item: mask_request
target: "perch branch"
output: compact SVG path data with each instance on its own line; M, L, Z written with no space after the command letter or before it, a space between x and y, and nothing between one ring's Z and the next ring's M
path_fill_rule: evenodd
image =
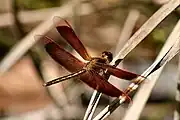
M143 109L149 97L152 90L160 75L163 69L163 67L156 72L148 77L149 81L145 84L142 85L136 94L133 100L133 104L128 110L123 120L130 120L128 119L134 120L138 120ZM169 59L173 58L171 56L171 55L174 56L174 54L177 54L178 49L179 51L179 47L178 45L180 45L179 43L180 39L180 19L179 21L171 34L167 40L166 43L160 53L157 59L161 59L163 55L162 54L167 52L170 46L175 43L177 46L174 46L174 49L177 49L173 52L175 53L170 54L169 55L170 58L166 58ZM167 61L169 61L168 59Z
M140 83L142 83L147 76L149 80L150 79L157 78L158 75L157 74L161 72L163 66L169 61L179 52L180 36L179 32L180 26L180 20L177 25L174 29L170 36L169 36L167 41L154 63L141 75L145 77L145 78L139 77L134 81L139 81L138 84L132 83L127 87L132 89L126 93L128 94L137 89ZM105 118L110 115L113 111L125 101L125 97L120 96L119 100L118 98L116 99L94 118L94 120L101 120ZM147 101L146 100L149 95L150 91L151 91L156 80L155 79L151 81L153 82L149 82L149 84L144 84L144 90L146 87L146 97L144 97L143 101ZM135 110L133 113L139 109L140 108L140 104L136 104L134 101L133 105L139 105L135 107L137 108L132 110ZM136 120L138 117L131 114L133 116L131 116L132 118L130 119ZM143 102L142 105L143 106L145 102ZM127 118L125 117L124 119L126 120ZM141 95L141 99L142 99L142 95ZM129 89L125 90L126 91ZM145 91L140 91L143 92ZM139 98L140 98L140 97L136 97ZM152 73L154 74L151 74Z

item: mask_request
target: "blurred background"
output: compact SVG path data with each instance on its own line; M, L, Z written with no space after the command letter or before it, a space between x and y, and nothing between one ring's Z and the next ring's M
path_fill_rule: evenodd
M73 27L76 33L80 38L84 45L92 56L99 56L104 51L110 51L116 54L121 48L116 49L117 41L121 38L119 46L123 47L127 40L135 31L139 29L144 22L156 11L164 4L168 2L168 0L0 0L0 73L0 120L77 120L83 119L89 101L93 92L93 90L77 79L66 81L52 86L48 88L41 86L44 82L60 76L66 75L69 73L63 67L52 60L44 50L42 40L36 44L24 55L12 65L4 59L8 54L13 52L14 47L27 35L32 32L33 29L43 24L50 18L53 24L52 16L55 12L57 16L65 18ZM177 80L178 57L175 57L171 62L167 64L156 85L147 104L142 113L140 120L172 120L175 107L175 99ZM121 65L122 68L139 74L143 73L153 62L161 49L166 39L179 18L180 10L176 9L142 42L126 57ZM49 27L44 34L59 42L63 47L74 55L81 59L73 49L71 46L66 43L53 27ZM125 113L127 106L126 104L117 109L108 119L113 120L121 119ZM97 110L95 114L99 113L113 98L104 95L101 99ZM128 82L124 80L112 81L112 83L120 89L126 89ZM24 42L24 46L32 43ZM36 40L32 37L31 41L33 42ZM40 34L38 33L33 33L33 35ZM126 30L123 27L128 26ZM17 55L12 58L16 59Z

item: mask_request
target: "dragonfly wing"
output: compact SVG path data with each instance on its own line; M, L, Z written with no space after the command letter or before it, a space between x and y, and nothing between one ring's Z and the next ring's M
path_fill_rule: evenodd
M97 63L97 66L103 69L107 69L108 70L108 74L109 72L110 74L119 78L126 79L127 80L131 80L139 76L141 76L135 73L120 69L110 65L105 64Z
M54 42L51 38L47 37L41 36L41 39L43 39L45 45L44 45L46 50L51 57L57 62L60 64L69 71L71 72L75 72L83 68L85 64L86 63L84 63L78 59L68 52L64 50L61 46Z
M84 46L80 40L76 35L74 31L70 25L67 21L59 17L54 17L54 20L56 27L57 30L60 34L74 49L80 54L82 58L89 61L91 58Z
M123 94L125 94L122 91L118 89L108 82L109 81L103 80L105 79L94 71L92 69L91 71L87 71L81 75L80 74L80 79L84 82L91 87L95 89L99 92L101 92L109 96L114 97L118 97Z

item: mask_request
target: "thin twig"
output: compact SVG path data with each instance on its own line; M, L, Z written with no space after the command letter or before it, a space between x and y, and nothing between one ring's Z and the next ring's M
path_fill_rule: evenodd
M140 16L140 12L139 11L135 9L131 9L129 12L127 19L124 24L124 26L122 30L116 46L115 54L116 54L122 49L124 45L131 36L134 28L136 24L136 23Z
M163 69L162 67L159 71L148 77L149 81L147 84L143 84L136 94L133 100L133 104L128 110L124 118L124 120L130 120L128 119L134 120L138 120L143 109L145 104L147 101L149 97L152 90L152 89L157 81ZM173 30L173 31L167 40L166 43L158 56L157 60L158 59L161 59L163 55L164 52L165 54L170 47L171 46L176 42L178 42L179 39L180 41L180 19L176 26ZM171 55L173 56L175 54L171 53L173 54L169 54L169 58L165 59L165 60L170 61L168 60L166 59L171 59L172 58ZM176 48L174 48L178 50L179 48L180 47ZM179 45L179 43L176 43L176 45ZM175 50L174 52L176 54L177 54ZM174 47L176 47L175 45Z
M117 59L123 59L130 51L145 38L156 26L176 8L180 5L180 4L179 0L172 0L168 2L168 3L164 5L148 19L148 21L144 23L140 29L131 37L125 45L114 59L113 58L112 64L114 64Z

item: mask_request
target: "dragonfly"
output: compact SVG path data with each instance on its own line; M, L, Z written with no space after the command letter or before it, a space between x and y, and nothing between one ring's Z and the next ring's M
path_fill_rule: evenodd
M53 40L49 37L45 36L41 36L41 38L44 42L44 46L47 53L58 63L71 73L71 74L60 77L44 83L44 86L48 86L67 80L71 78L77 77L82 81L92 88L106 95L113 97L126 96L130 101L130 98L126 93L121 90L120 90L107 81L103 75L105 72L116 77L128 80L132 80L140 75L137 74L132 72L117 68L116 67L109 64L112 61L113 57L112 53L107 51L102 52L101 56L97 57L91 57L82 43L75 33L73 29L69 23L65 20L62 18L58 17L54 17L54 22L56 29L63 38L69 43L86 62L83 62L64 49L61 45ZM57 21L61 21L62 22L57 22Z

